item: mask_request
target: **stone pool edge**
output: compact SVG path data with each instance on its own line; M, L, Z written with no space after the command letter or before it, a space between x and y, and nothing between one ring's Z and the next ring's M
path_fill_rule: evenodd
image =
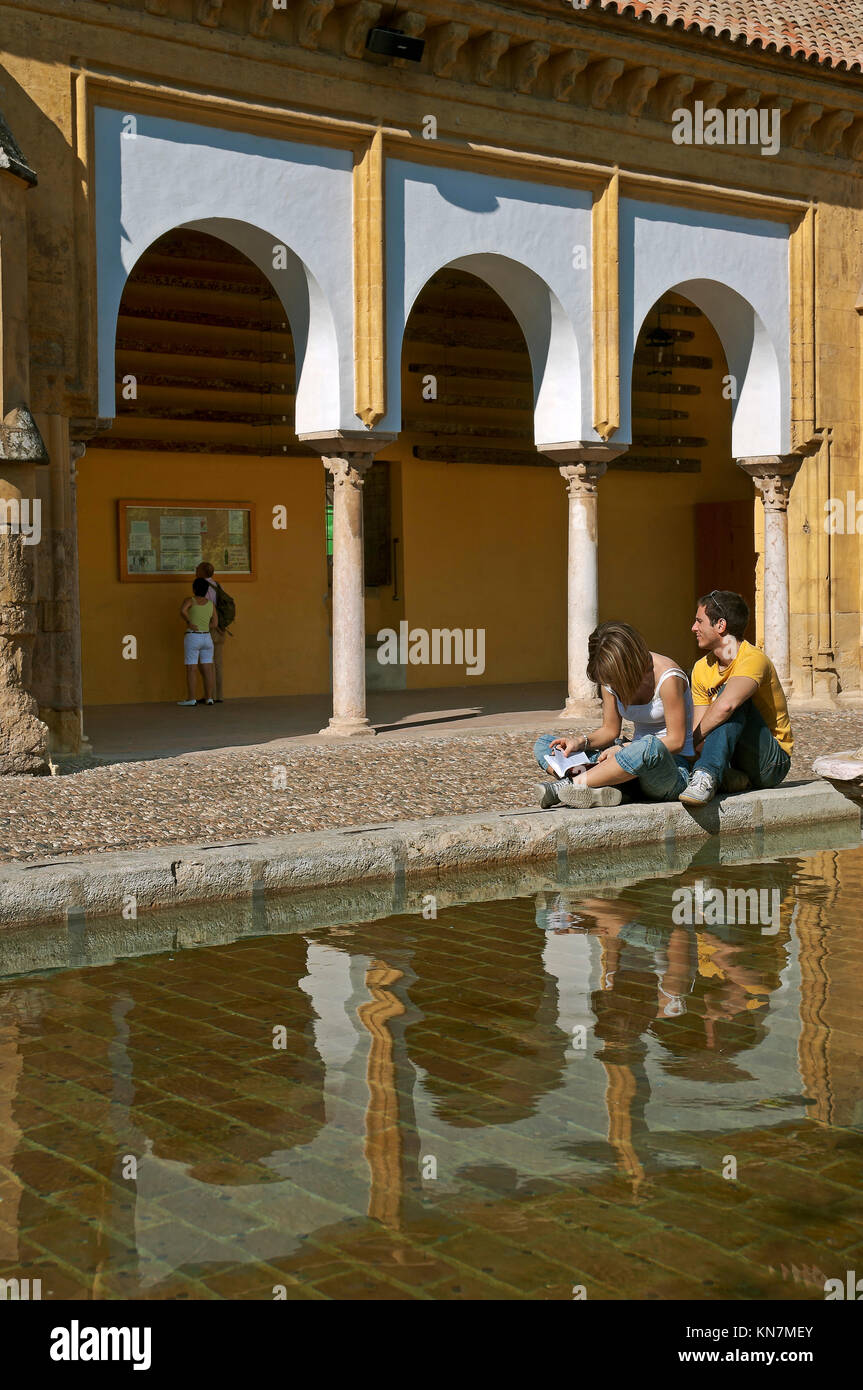
M256 840L95 853L71 860L0 864L0 928L122 913L132 897L137 911L249 898L253 895L442 874L454 869L476 869L526 861L543 862L599 850L624 850L655 842L667 844L831 823L860 822L859 809L826 783L812 782L720 799L695 812L675 803L582 811L573 810L488 812L298 834Z

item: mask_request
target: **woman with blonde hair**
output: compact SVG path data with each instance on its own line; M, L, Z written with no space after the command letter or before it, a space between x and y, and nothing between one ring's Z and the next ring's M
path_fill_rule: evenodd
M542 808L558 805L581 807L618 805L622 799L621 787L632 782L638 786L626 788L637 800L674 801L688 784L690 760L695 756L692 737L693 703L687 675L671 658L651 651L639 631L624 622L604 622L589 636L587 676L601 688L602 722L598 729L569 736L542 736L533 747L539 766L546 772L545 754L560 749L567 758L579 750L588 756L591 764L571 778L537 784ZM623 718L635 724L633 740L625 745L620 738Z

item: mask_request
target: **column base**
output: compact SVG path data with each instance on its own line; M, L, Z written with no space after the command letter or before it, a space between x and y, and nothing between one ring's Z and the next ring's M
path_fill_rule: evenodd
M327 726L319 731L319 735L324 737L343 738L362 736L376 736L376 730L367 719L349 719L332 717Z

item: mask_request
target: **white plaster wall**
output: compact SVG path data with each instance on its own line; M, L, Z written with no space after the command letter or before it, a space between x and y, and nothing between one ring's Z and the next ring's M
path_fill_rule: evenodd
M386 172L387 322L387 415L378 428L397 431L401 426L401 344L411 307L429 278L444 266L454 265L485 279L507 303L523 329L532 361L536 405L535 436L538 444L599 439L592 427L591 278L591 195L585 192L389 159ZM584 248L583 267L573 265L575 247Z
M674 288L697 304L711 320L724 346L730 372L737 380L738 397L733 401L732 454L736 457L782 453L790 450L790 359L789 234L786 225L623 199L620 212L621 292L621 426L614 442L631 442L631 397L632 359L637 335L647 314L661 296Z
M256 262L280 295L293 332L297 363L297 432L363 428L354 411L352 220L352 155L346 151L287 142L134 113L137 129L134 139L123 135L129 113L106 108L95 109L95 195L98 274L99 412L105 418L114 416L114 345L117 315L126 278L139 257L157 237L177 226L193 225L223 237ZM289 249L287 269L273 269L273 248L280 243Z

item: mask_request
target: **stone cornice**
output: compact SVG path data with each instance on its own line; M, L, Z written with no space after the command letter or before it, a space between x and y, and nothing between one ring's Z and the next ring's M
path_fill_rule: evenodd
M672 112L697 100L724 110L754 105L782 108L783 155L795 162L813 155L850 165L863 158L863 91L856 76L694 33L649 27L630 17L599 11L575 11L562 0L525 0L507 5L485 0L412 0L404 28L427 39L422 64L388 63L365 53L365 33L386 12L380 0L291 0L286 9L273 9L272 0L244 0L244 29L236 28L237 8L216 0L195 0L194 17L176 0L35 0L2 0L1 8L51 11L54 16L168 37L174 42L237 52L238 35L244 55L256 60L291 64L292 54L317 50L323 58L347 58L373 66L376 86L404 82L403 68L412 69L418 83L433 76L441 98L457 98L469 87L502 90L524 102L523 111L573 118L577 110L603 112L621 122L637 121L648 132L669 126ZM712 145L711 156L748 154L760 159L758 147Z

